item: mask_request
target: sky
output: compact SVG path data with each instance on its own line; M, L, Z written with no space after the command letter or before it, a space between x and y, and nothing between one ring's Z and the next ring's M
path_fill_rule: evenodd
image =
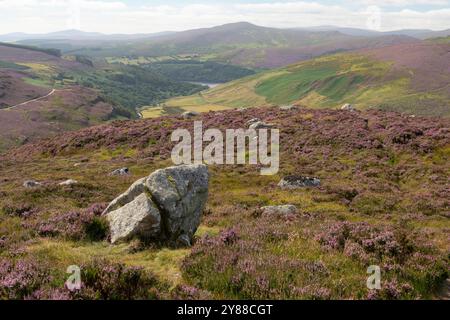
M39 0L0 0L0 34L17 32L36 33L44 33L72 29L110 34L115 33L151 33L165 31L178 31L219 25L234 22L245 21L263 26L285 28L307 27L329 25L387 31L402 29L424 29L441 30L450 28L450 0L315 0L311 1L277 0L222 0L216 1L192 0Z

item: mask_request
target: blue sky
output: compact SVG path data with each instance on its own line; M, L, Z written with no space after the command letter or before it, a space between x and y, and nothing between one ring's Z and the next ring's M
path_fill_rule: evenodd
M172 30L176 31L217 25L240 21L247 21L255 24L272 27L289 28L325 25L333 25L386 31L402 29L426 29L441 30L450 28L450 0L363 0L359 1L345 0L301 0L230 0L226 1L184 0L11 0L0 0L0 34L15 32L42 33L70 29L77 29L107 33L148 33Z

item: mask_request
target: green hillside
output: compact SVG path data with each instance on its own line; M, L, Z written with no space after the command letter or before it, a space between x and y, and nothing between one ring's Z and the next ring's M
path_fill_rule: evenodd
M310 108L337 108L349 102L359 109L375 108L424 115L450 116L449 66L450 62L448 51L450 44L441 40L417 44L409 44L352 53L341 53L294 64L284 68L269 71L232 82L192 96L171 99L166 102L166 107L175 107L185 110L205 111L241 107L251 107L269 105L296 104ZM428 63L417 62L417 57L429 56Z
M22 43L37 45L44 47L58 47L66 53L84 55L111 60L139 61L172 59L188 56L201 61L211 61L242 66L249 68L273 68L282 67L300 60L305 60L326 54L368 48L375 48L387 45L401 43L413 43L419 41L414 38L400 35L354 36L335 31L313 31L298 29L281 29L264 27L242 22L212 27L172 33L155 37L115 41L100 42L96 41L78 41L62 40L56 43L45 40L39 40L23 41Z

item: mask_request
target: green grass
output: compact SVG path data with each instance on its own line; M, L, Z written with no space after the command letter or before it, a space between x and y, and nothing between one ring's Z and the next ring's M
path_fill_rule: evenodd
M183 110L205 110L208 105L220 109L242 107L252 107L270 105L298 104L310 108L338 108L348 102L360 109L373 108L411 113L419 115L431 115L450 116L448 88L443 88L430 92L420 92L413 89L411 84L414 73L407 73L393 67L391 62L374 60L363 55L346 53L322 57L292 65L285 68L265 72L225 84L193 96L183 97L167 100L165 104L171 106L176 106Z

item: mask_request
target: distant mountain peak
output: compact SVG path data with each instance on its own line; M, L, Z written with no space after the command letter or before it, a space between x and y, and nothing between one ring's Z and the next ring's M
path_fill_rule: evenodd
M248 22L242 21L243 22L238 22L230 23L214 27L212 28L223 29L233 29L250 28L264 28Z

